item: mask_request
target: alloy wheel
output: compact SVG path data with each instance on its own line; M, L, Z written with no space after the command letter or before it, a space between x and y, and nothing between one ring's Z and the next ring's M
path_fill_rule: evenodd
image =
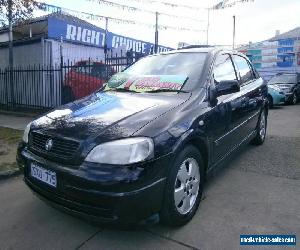
M264 110L261 114L259 128L259 134L262 140L264 140L266 132L266 124L265 113Z
M297 97L295 93L293 95L292 103L294 106L297 102Z
M181 214L186 214L191 211L194 205L198 195L200 180L199 166L197 162L194 158L189 158L182 162L175 181L174 198L175 204L177 211Z

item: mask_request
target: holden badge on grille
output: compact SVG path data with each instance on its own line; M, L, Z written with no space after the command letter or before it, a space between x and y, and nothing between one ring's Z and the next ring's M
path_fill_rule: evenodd
M48 139L45 144L45 149L48 151L50 151L53 146L53 140L52 139Z

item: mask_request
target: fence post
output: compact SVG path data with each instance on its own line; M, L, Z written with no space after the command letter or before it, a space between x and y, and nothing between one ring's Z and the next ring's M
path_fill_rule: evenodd
M133 51L131 48L130 50L126 52L126 60L127 66L133 63L134 59L133 61L134 55Z
M10 66L9 73L10 90L11 100L12 108L16 107L15 106L15 98L14 93L15 95L14 90L14 85L13 78L14 80L13 74L14 72L13 67Z
M61 103L59 104L64 104L64 88L63 84L64 86L63 79L63 57L61 52L60 61L60 85L61 99L60 97Z
M9 68L5 68L4 72L4 76L5 90L6 96L5 94L6 98L6 109L9 110L9 97L8 88L9 90L8 86L9 82L8 77L10 73L10 72Z

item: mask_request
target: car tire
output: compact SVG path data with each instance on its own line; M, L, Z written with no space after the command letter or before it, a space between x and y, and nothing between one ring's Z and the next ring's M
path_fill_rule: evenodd
M266 135L267 127L267 117L265 109L263 109L259 117L257 126L256 131L256 135L254 139L252 140L252 144L257 145L262 145L264 143Z
M273 99L271 95L268 95L267 99L268 97L268 102L269 108L273 108Z
M193 145L187 145L176 157L167 177L164 199L162 209L160 213L160 219L163 224L174 226L180 226L185 224L190 221L196 212L200 202L202 194L204 178L204 164L200 152Z
M295 92L294 92L291 98L290 104L295 105L296 105L298 100L297 101L297 96Z

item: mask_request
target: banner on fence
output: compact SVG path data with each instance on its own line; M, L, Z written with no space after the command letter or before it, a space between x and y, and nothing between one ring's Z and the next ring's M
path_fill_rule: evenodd
M55 39L77 43L87 45L104 48L105 44L105 30L101 28L91 25L77 23L79 22L68 21L53 17L48 17L48 37ZM131 50L136 53L149 54L153 50L154 44L140 40L135 39L115 34L111 32L107 32L107 48L110 49L125 46L127 50ZM162 46L158 46L158 52L163 52L173 49L168 47Z

